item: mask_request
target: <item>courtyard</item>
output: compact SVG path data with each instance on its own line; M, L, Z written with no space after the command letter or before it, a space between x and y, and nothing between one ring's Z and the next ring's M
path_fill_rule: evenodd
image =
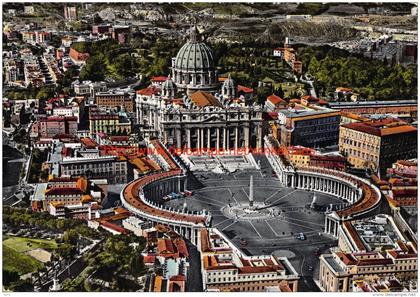
M211 226L220 230L248 255L273 254L280 256L287 256L298 272L303 275L302 289L309 290L316 290L312 278L317 272L313 270L317 265L317 258L315 254L325 250L336 244L336 239L324 234L324 211L317 211L309 207L314 198L314 193L308 191L282 187L264 156L256 154L255 159L261 163L261 170L244 170L229 174L220 174L205 172L196 172L195 175L202 184L201 188L194 190L192 196L166 202L166 206L181 208L186 206L189 211L209 210L212 216ZM330 195L316 193L316 205L324 206L342 204L342 200ZM253 206L252 211L248 211L250 201L249 196L251 174L253 178ZM237 209L242 209L238 213Z

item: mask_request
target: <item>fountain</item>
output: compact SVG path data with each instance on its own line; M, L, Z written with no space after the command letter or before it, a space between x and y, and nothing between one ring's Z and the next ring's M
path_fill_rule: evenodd
M260 205L254 203L254 194L253 177L251 174L250 178L249 189L249 193L248 197L249 201L248 203L238 204L231 205L230 203L225 207L222 210L227 217L231 218L236 221L241 220L257 220L273 218L271 210L267 209L262 209Z

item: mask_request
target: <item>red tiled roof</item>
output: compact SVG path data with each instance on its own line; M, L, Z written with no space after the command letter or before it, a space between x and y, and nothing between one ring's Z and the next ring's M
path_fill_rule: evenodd
M220 101L216 99L213 95L207 92L199 91L197 91L191 95L191 99L194 103L196 106L200 107L211 106L222 107L222 105Z
M176 240L175 243L177 249L180 257L188 257L189 255L189 254L185 241L182 239L180 238Z
M352 254L348 254L341 252L336 252L337 255L344 264L349 265L353 265L357 264L357 260Z
M207 252L211 251L210 246L208 235L208 232L206 228L202 228L200 231L201 245L201 251L206 252Z
M380 266L393 264L393 260L392 259L384 258L381 258L377 259L369 259L359 260L357 264L359 266L371 266L380 265Z
M349 234L353 240L353 241L356 245L359 251L362 251L366 249L358 234L350 221L345 221L344 224L345 228L348 230Z
M95 148L99 145L91 138L87 137L82 137L84 138L80 138L80 142L83 143L81 144L87 148Z
M172 170L178 169L178 167L176 163L174 161L172 157L158 140L151 140L151 143L159 154L163 157L168 164Z
M169 279L172 281L185 281L186 279L187 278L183 275L177 275L173 276Z
M237 86L237 91L240 92L249 93L253 93L253 89L251 88L240 85Z
M400 160L399 160L396 162L398 165L409 166L413 166L417 167L417 161Z
M168 239L163 239L159 238L158 241L158 253L160 254L165 253L169 253L173 254L175 252L174 249L173 245L172 240Z
M269 101L274 105L283 104L287 104L287 102L278 96L277 96L273 94L267 97L268 102Z
M146 96L150 96L158 94L160 91L160 89L155 87L148 87L144 89L142 89L137 91L137 95L138 94Z
M154 255L148 255L143 257L143 262L146 263L155 263L156 256Z
M151 81L158 82L163 82L167 80L169 78L165 76L155 76L153 77L152 77Z
M304 95L306 96L302 96L301 99L307 100L309 102L318 102L319 100L318 98L308 95Z
M263 116L265 120L269 120L269 121L273 120L277 120L278 118L278 113L276 112L266 112L262 114L264 115Z
M383 136L402 133L412 132L416 132L417 130L416 128L402 121L397 120L390 118L384 120L361 122L363 123L352 123L344 125L342 127L374 135L379 136Z
M100 222L103 226L118 232L124 234L128 233L126 229L120 226L110 222L104 220Z
M51 98L49 99L48 99L47 103L52 104L50 103L57 102L61 102L61 99L59 98Z

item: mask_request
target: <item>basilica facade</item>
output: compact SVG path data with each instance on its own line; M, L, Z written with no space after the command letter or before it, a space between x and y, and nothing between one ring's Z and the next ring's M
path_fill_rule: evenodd
M161 87L153 86L137 91L136 102L136 113L141 137L158 137L165 143L176 148L205 150L210 149L227 150L245 148L262 148L262 125L263 111L262 107L238 94L237 86L230 76L221 83L217 74L212 50L201 38L196 26L191 31L189 39L181 48L176 56L172 61L171 73Z

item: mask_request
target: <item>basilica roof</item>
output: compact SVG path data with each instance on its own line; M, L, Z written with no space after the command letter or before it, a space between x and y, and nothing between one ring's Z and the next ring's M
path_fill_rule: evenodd
M196 106L198 107L215 106L219 107L223 107L223 106L212 94L205 92L201 91L197 91L191 95L191 99Z

